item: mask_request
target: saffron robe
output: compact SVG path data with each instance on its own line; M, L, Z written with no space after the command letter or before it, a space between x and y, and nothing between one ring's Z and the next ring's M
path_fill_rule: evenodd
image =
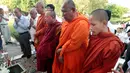
M59 38L61 29L61 23L60 23L57 21L51 25L54 25L50 27L48 25L48 28L47 28L43 38L39 46L38 45L37 54L37 70L40 71L44 72L47 71L47 73L52 73L52 67L55 51L55 50L59 42Z
M37 49L37 48L41 41L47 28L47 24L45 23L45 19L44 14L45 13L41 14L38 18L36 29L36 33L34 39L34 45L36 49Z
M100 33L96 36L90 36L90 40L88 48L86 52L86 56L85 54L86 57L83 68L82 73L104 73L111 72L111 69L114 68L115 65L122 52L124 47L123 48L123 43L120 41L118 37L117 37L113 34L109 32L104 32Z
M53 64L53 73L81 73L83 63L84 59L84 55L88 45L89 30L89 26L90 26L88 22L87 18L86 18L83 16L79 14L77 18L73 19L72 22L63 22L62 27L62 29L60 37L59 45L58 45L56 50L59 50L57 49L62 48L61 53L60 51L60 55L57 55L55 52L55 56ZM62 56L64 60L64 63L60 63L58 57L61 57Z

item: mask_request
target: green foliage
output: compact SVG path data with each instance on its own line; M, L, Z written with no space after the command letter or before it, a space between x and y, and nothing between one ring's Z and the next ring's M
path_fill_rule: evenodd
M34 5L35 7L35 5L38 0L1 0L0 4L7 5L8 8L12 10L17 7L19 7L24 11L29 11L29 9L33 7Z
M87 14L94 10L98 8L104 8L107 2L107 0L74 0L75 3L78 11L84 14ZM7 5L11 10L12 10L17 7L20 7L22 10L28 12L26 11L30 11L28 10L33 7L34 5L35 7L36 2L40 1L38 0L1 0L0 3L1 4ZM57 14L60 16L62 15L61 11L61 7L63 3L64 0L40 0L43 1L47 4L49 3L50 4L51 3L55 5Z
M108 4L108 0L89 0L88 7L89 12L90 14L93 10L98 9L100 8L101 10L101 8L104 9L106 5L107 2Z
M112 18L111 21L113 23L119 23L126 22L130 21L130 20L129 16L128 18Z
M127 12L128 10L129 9L121 6L119 6L115 4L110 4L112 5L109 5L105 8L112 11L112 17L117 18L121 18L123 14Z
M83 14L88 14L92 11L99 8L105 8L105 6L107 2L107 0L73 0L75 3L76 7L78 11L79 12ZM46 0L47 5L49 3L50 3L54 4L56 8L56 13L61 16L62 12L61 14L61 7L63 3L63 0Z

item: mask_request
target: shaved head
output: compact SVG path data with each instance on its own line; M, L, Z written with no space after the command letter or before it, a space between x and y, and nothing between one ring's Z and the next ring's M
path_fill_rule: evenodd
M36 3L36 6L42 6L40 7L44 8L44 6L43 2L40 1Z
M63 14L64 19L69 22L71 22L76 16L77 18L77 14L74 2L71 0L65 0L62 7L62 10L61 10Z
M108 21L108 17L107 12L103 9L96 9L98 10L94 10L91 14L90 19L89 17L89 21L91 25L92 36L93 35L97 35L102 32L108 32L108 28L107 25Z
M34 12L37 13L37 12L36 8L32 8L30 11L30 12Z
M46 11L45 14L45 19L46 23L50 26L52 26L52 23L53 25L56 20L56 16L55 11Z
M75 2L74 4L73 0L65 0L63 6L64 7L65 6L71 9L75 9Z
M55 19L56 18L56 14L55 11L46 11L45 16L50 16Z
M37 12L36 8L32 8L30 11L31 18L35 19L37 16Z
M91 13L92 17L96 19L97 20L102 21L106 20L104 21L108 21L108 17L107 12L103 9L98 9L96 10L95 10Z
M39 1L38 3L37 1L36 8L36 9L39 14L43 14L44 12L44 6L43 2Z

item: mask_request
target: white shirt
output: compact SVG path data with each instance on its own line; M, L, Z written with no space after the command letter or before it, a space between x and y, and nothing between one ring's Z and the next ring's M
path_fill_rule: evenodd
M31 41L34 41L34 36L36 32L36 31L32 26L30 29L31 39ZM38 17L34 20L34 25L36 28Z
M15 30L19 33L23 33L29 31L28 26L29 28L30 23L28 19L24 16L22 15L19 20L18 24L17 25L15 21L14 24L14 26Z
M129 43L130 42L129 39L128 34L126 32L122 31L121 33L116 33L116 34L123 43Z
M62 19L60 18L56 15L56 17L57 21L62 22Z

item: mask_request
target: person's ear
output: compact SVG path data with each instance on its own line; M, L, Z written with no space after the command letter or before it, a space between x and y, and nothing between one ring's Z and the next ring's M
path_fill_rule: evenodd
M72 11L75 12L77 10L74 8L72 8Z
M105 20L103 20L103 25L105 25L106 26L108 22Z

